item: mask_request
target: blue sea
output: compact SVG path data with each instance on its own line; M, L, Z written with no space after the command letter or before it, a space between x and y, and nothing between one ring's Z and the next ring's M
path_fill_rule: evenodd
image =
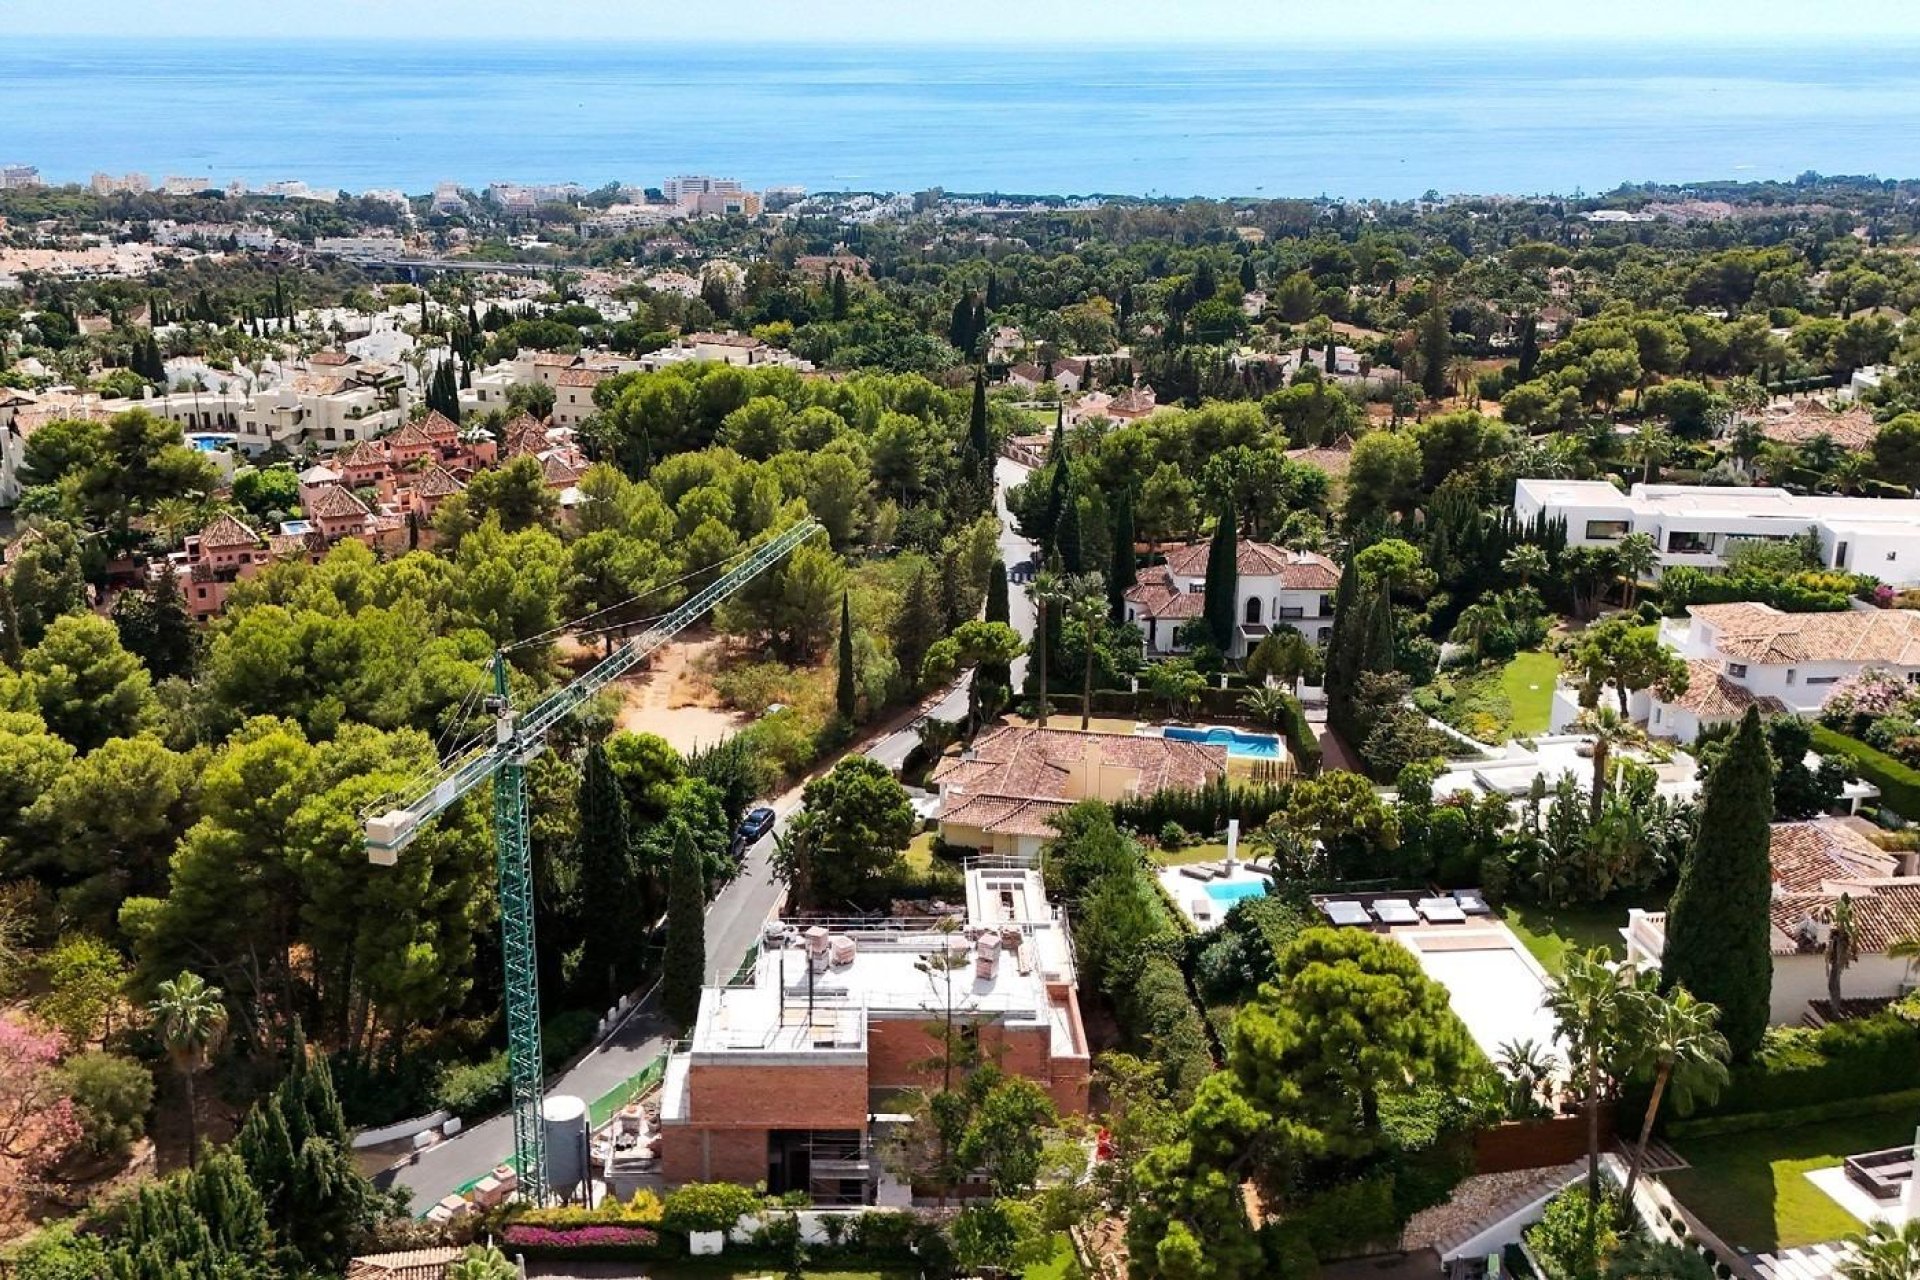
M1426 191L1530 194L1604 190L1624 181L1789 177L1805 171L1920 176L1920 48L1870 43L1734 48L1466 44L1361 48L1090 48L1073 32L1050 31L1031 48L480 43L10 40L0 60L0 162L36 163L50 180L84 180L93 170L209 174L219 183L294 178L355 191L395 185L422 192L437 180L643 184L683 171L735 176L751 186L1069 194L1414 197Z

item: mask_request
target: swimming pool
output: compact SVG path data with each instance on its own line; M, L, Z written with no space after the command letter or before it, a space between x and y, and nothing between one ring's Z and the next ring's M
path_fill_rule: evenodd
M1163 730L1163 736L1170 739L1227 747L1228 755L1253 758L1278 759L1283 754L1277 736L1254 734L1224 727L1197 728L1169 727Z
M195 450L203 452L213 452L232 445L237 441L234 435L204 434L194 434L186 437L188 445Z
M1263 896L1266 892L1266 882L1262 880L1228 882L1210 882L1203 887L1209 897L1218 902L1231 904L1253 896Z

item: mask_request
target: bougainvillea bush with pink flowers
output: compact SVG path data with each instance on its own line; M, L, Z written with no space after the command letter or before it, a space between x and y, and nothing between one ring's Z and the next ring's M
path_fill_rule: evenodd
M82 1135L59 1069L65 1046L59 1034L41 1030L12 1014L0 1014L0 1160L15 1162L31 1175L40 1173L70 1151Z

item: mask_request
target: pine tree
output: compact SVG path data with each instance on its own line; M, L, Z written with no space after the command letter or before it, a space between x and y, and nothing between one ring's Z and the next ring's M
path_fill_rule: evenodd
M20 621L8 579L0 576L0 664L17 672L21 666L25 646L20 633Z
M112 616L123 645L143 661L155 680L192 675L196 645L195 631L176 578L171 572L162 572L147 591L126 591L116 600Z
M638 881L628 806L618 779L611 769L603 743L595 742L587 749L579 791L579 852L581 901L590 904L624 903L634 901ZM581 969L587 990L598 1000L615 1001L633 976L631 962L636 931L624 913L597 909L587 912Z
M670 878L666 944L662 980L662 1006L670 1021L683 1030L691 1028L697 1018L705 966L704 912L705 904L704 877L700 859L689 833L682 824L675 833Z
M1137 564L1131 491L1122 486L1115 502L1111 534L1112 552L1107 581L1110 611L1113 621L1125 621L1125 592L1137 582Z
M1208 555L1203 610L1209 637L1222 653L1230 652L1237 623L1237 589L1238 585L1237 554L1238 530L1233 504L1230 499L1221 504Z
M838 668L836 690L836 707L840 716L847 721L853 721L857 705L857 690L851 622L849 593L843 591L841 624L838 645Z
M1720 1028L1738 1060L1749 1060L1760 1047L1768 1021L1772 974L1769 906L1771 899L1770 847L1773 767L1758 709L1749 707L1735 734L1711 770L1704 785L1697 835L1684 862L1668 910L1661 978L1668 987L1683 986L1696 997L1721 1008Z
M942 635L943 610L935 575L931 569L923 565L914 573L895 621L892 637L893 649L903 674L908 681L917 685L926 653ZM989 591L989 612L992 598L990 578ZM1004 568L1002 580L1004 592Z

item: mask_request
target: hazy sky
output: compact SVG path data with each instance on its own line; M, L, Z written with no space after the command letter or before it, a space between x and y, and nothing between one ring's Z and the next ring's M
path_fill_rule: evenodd
M160 0L0 0L0 30L12 35L418 38L476 37L537 39L984 42L1049 46L1172 41L1366 44L1380 41L1621 38L1728 43L1800 38L1920 39L1920 5L1911 0L1562 0L1369 0L1363 5L1315 0L976 0L960 5L936 0L738 0L714 4L662 3L657 0Z

